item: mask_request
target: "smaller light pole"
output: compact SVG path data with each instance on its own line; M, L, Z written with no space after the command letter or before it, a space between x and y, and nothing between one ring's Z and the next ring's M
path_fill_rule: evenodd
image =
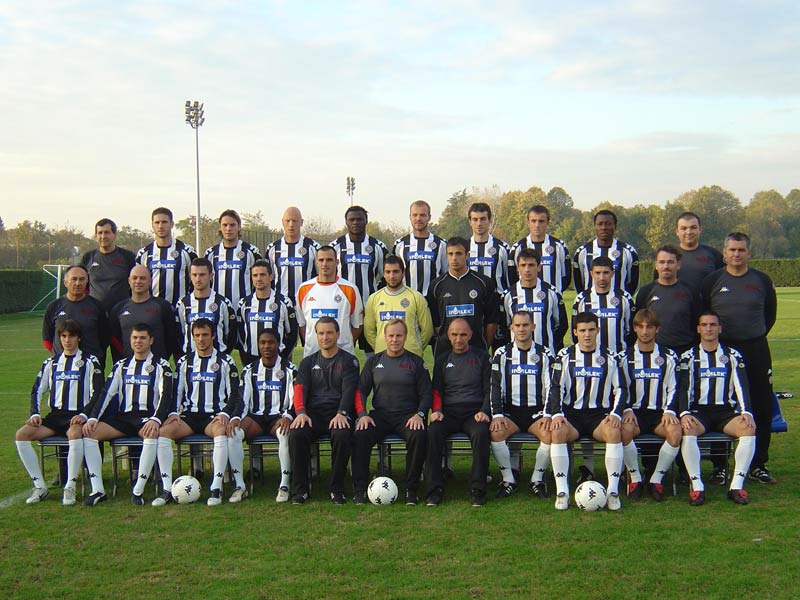
M346 182L346 189L347 193L350 198L350 202L351 208L353 205L354 193L356 188L355 181L355 177L347 177Z
M185 122L194 129L196 138L196 175L197 197L196 236L196 241L195 252L202 253L200 238L201 217L200 194L199 161L199 127L203 125L204 121L204 104L197 101L192 102L187 100L185 103Z

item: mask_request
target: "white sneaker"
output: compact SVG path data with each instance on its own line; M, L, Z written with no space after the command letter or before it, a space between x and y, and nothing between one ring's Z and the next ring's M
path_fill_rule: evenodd
M49 495L49 490L46 488L42 488L34 487L30 495L26 500L26 504L32 504L37 503L45 498Z
M290 498L289 491L288 487L284 486L281 486L278 491L276 498L276 502L280 503L284 503L288 502Z
M71 506L76 504L76 492L74 488L64 488L63 493L62 501L62 505L67 506Z
M607 506L608 510L615 511L619 511L622 507L621 502L618 493L613 493L608 496L607 501Z
M233 492L229 499L229 503L239 503L247 497L248 493L246 487L237 487Z
M562 492L557 495L555 502L555 510L568 510L569 506L569 496L566 492Z
M216 506L222 504L222 490L218 489L213 489L215 490L211 490L209 498L207 500L207 506Z

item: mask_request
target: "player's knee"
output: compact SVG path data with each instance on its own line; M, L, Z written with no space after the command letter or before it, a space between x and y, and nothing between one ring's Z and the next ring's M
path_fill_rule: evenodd
M15 441L30 441L32 438L29 426L24 426L16 431L15 436Z
M72 440L82 439L83 435L82 434L82 425L74 425L70 426L67 432L67 439Z

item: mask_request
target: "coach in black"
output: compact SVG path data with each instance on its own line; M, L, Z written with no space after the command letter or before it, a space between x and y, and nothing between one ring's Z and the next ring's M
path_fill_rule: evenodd
M694 290L699 293L704 279L713 272L724 267L724 263L722 255L717 249L700 243L702 228L699 216L692 212L684 212L677 217L675 232L679 242L680 250L682 254L681 266L677 276L679 280L687 284Z
M117 226L111 219L102 218L95 225L95 237L98 247L85 253L82 258L80 264L87 270L89 278L89 295L98 300L107 312L116 304L130 295L131 291L128 286L128 275L135 262L135 254L131 251L116 245Z

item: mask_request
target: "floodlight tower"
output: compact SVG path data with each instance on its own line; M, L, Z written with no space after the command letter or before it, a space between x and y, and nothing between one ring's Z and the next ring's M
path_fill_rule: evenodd
M350 198L350 204L352 208L353 202L354 194L356 186L354 177L347 177L346 182L346 189L347 193Z
M195 131L196 145L196 176L197 198L196 233L196 242L195 251L201 253L202 249L200 244L201 216L200 193L199 162L199 128L204 124L204 104L197 101L192 102L187 100L185 103L185 122L191 126Z

